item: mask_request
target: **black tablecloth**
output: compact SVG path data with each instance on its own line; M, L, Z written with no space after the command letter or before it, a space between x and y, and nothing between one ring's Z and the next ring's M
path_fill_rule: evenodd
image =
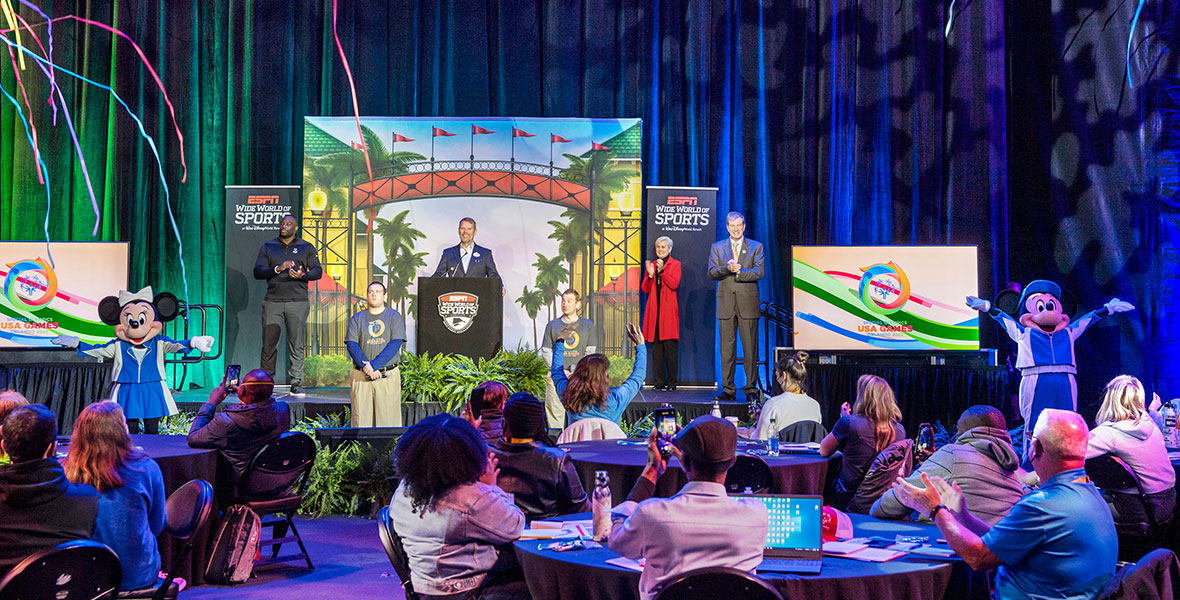
M645 446L620 444L618 440L597 440L561 444L568 451L578 470L583 485L589 490L593 487L595 471L604 470L609 473L611 490L615 505L624 500L631 487L641 474L647 462L647 451ZM783 455L775 457L762 456L771 468L774 480L770 492L784 494L822 494L829 467L829 459L814 455ZM667 497L676 494L687 481L678 461L673 457L667 470L657 483L656 496Z
M824 557L822 572L817 575L798 575L759 573L787 598L854 598L931 600L936 599L987 598L986 577L981 573L974 573L959 559L932 559L910 555L885 563L874 563L835 557ZM558 553L545 549L553 540L522 540L515 543L516 555L524 570L533 600L630 600L638 598L639 572L610 565L604 561L619 556L606 548ZM931 525L879 520L865 515L852 515L856 536L926 535L933 542L938 539L938 529ZM586 513L562 517L566 519L589 518Z
M162 435L132 435L132 443L156 461L162 471L165 493L169 495L184 484L193 479L203 479L212 485L215 481L217 464L216 451L191 449L187 445L186 437L181 435L168 436ZM194 546L191 556L182 565L175 575L185 579L192 585L201 585L204 581L204 570L208 560L207 550L217 516L215 508L208 525L194 533ZM175 553L183 549L183 542L174 540L165 533L157 539L162 561L162 568L166 569L170 567Z

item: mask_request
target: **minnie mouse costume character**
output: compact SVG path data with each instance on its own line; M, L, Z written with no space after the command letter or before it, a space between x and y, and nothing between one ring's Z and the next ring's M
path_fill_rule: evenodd
M966 303L968 307L988 314L1002 325L1008 336L1017 343L1016 368L1020 369L1022 376L1019 393L1020 411L1025 423L1025 467L1029 468L1027 453L1032 427L1042 410L1046 408L1054 408L1076 411L1077 395L1075 375L1077 371L1074 355L1074 341L1092 324L1109 314L1131 311L1136 307L1114 297L1101 308L1072 321L1062 306L1062 291L1058 284L1045 280L1036 280L1027 285L1014 310L1016 318L993 306L991 302L972 296L967 296ZM997 299L997 304L1003 304L1017 295L1015 291L1005 291Z
M115 339L100 345L88 344L73 336L58 336L51 341L65 347L76 348L77 355L114 359L112 379L114 383L110 397L122 407L132 433L139 433L139 420L143 419L145 433L157 433L160 418L178 412L174 399L164 379L164 358L167 353L187 352L194 348L207 353L214 343L214 337L199 336L183 341L176 341L160 335L164 323L175 319L179 313L179 302L173 294L164 292L153 297L152 288L148 286L135 293L124 290L117 297L109 296L100 301L98 311L100 319L106 324L114 326Z

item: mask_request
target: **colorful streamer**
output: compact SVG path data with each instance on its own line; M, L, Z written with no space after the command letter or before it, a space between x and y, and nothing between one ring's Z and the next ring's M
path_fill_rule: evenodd
M333 34L335 39L335 43L341 58L349 84L352 104L358 132L361 142L361 147L370 181L375 180L369 157L367 145L364 141L364 137L359 118L359 110L355 85L348 60L343 50L337 28L337 0L333 0L332 9ZM374 216L370 209L367 230L367 234L371 233ZM372 198L371 193L367 201L371 209Z
M170 200L170 190L168 186L162 162L153 138L147 133L142 121L112 87L97 82L63 67L55 65L56 69L87 83L108 91L124 109L135 122L142 136L146 141L157 163L158 173L165 196L166 207L171 227L178 244L178 255L186 305L189 305L189 289L186 269L183 257L183 242L173 212ZM18 50L39 62L48 65L53 63L11 40L0 32L0 41ZM48 225L48 209L45 222L46 241L48 246L49 242ZM47 201L48 203L49 186L46 182ZM15 103L15 98L8 97ZM3 93L8 96L7 90Z
M48 168L38 154L37 159L40 169L45 173L44 185L46 193L47 210L45 214L44 227L46 246L46 251L51 268L55 268L51 250L50 249L50 239L48 227L49 221L49 206L51 202L50 187L48 180ZM0 85L0 92L13 104L25 130L26 136L30 144L34 144L32 135L29 129L29 125L25 117L18 101ZM11 44L7 37L0 34L0 39L7 43Z
M1126 69L1129 87L1134 88L1131 72L1131 53L1135 31L1142 11L1147 0L1139 0L1138 4L1133 17L1130 27L1130 31L1128 36L1126 56Z

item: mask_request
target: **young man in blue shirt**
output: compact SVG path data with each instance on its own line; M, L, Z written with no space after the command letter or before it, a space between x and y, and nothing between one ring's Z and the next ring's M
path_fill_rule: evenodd
M381 282L375 281L368 286L366 295L367 309L359 311L349 320L346 336L346 346L355 366L350 377L350 394L352 409L352 427L398 427L402 425L401 408L401 385L399 368L400 352L406 337L405 318L394 309L385 306L387 289Z
M984 570L999 567L994 585L997 599L1090 599L1098 595L1116 571L1118 541L1111 512L1096 487L1088 480L1084 468L1089 431L1081 416L1071 411L1047 408L1039 414L1030 445L1030 459L1042 483L1040 488L1024 496L1003 519L991 527L969 513L958 485L949 485L940 477L921 476L926 488L919 488L899 478L894 488L900 501L935 521L950 546L975 570Z

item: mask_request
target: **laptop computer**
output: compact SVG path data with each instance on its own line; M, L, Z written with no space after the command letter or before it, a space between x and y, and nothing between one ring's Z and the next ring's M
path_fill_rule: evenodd
M811 574L817 574L821 571L822 549L822 497L817 495L788 495L756 494L744 496L762 501L767 507L769 527L763 553L763 562L757 567L757 571Z

